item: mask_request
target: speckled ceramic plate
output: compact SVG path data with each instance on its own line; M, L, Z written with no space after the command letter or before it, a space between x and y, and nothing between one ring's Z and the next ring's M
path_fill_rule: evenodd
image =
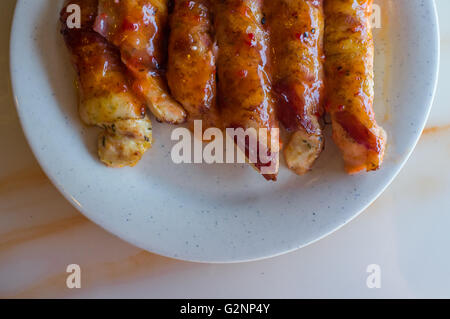
M100 164L96 155L96 130L82 126L77 113L77 99L74 84L75 75L58 29L57 19L63 1L55 0L18 0L11 39L11 72L18 112L26 135L35 155L47 174L64 196L91 220L125 240L154 253L186 260L206 262L234 262L254 260L274 256L295 250L326 236L354 218L379 196L397 174L411 153L422 131L431 107L437 78L439 47L438 28L434 2L430 0L376 0L382 12L381 28L375 29L376 55L376 99L375 108L379 122L389 133L389 143L384 168L374 173L351 176L344 174L342 160L331 139L327 139L326 149L312 172L300 178L282 166L278 183L266 182L247 165L174 165L169 153L174 143L170 140L171 126L154 124L155 144L137 167L122 169L109 169Z

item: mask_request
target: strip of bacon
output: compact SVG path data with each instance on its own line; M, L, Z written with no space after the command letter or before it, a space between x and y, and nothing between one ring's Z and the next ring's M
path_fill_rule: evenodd
M212 14L209 0L177 0L174 4L174 8L170 18L169 59L167 77L169 86L172 94L177 101L181 103L188 113L188 120L192 128L193 120L202 120L204 128L219 126L216 98L216 47L213 37Z
M135 80L134 90L145 99L149 108L158 120L170 123L178 124L186 121L186 113L180 104L171 97L165 83L163 66L166 62L166 43L168 24L168 11L167 2L163 0L100 0L98 14L94 28L101 35L120 49L122 60L134 76Z
M256 169L263 174L266 179L276 180L279 166L278 156L279 152L279 131L272 100L270 82L267 69L269 63L268 56L268 35L263 26L263 8L261 0L215 0L215 16L216 34L219 48L218 61L218 79L219 101L222 113L222 118L227 128L241 128L245 130L250 128L257 132L261 129L266 129L268 134L265 138L254 134L249 137L257 140L255 149L250 149L246 146L239 146L248 156L258 152L258 160L253 164ZM264 173L267 163L270 163L270 173ZM265 159L261 159L260 154L264 154Z
M85 124L98 126L104 129L98 137L98 154L101 161L110 167L134 166L141 158L147 149L151 148L152 136L152 126L150 120L145 114L145 104L135 96L131 90L127 75L127 71L120 59L119 52L102 37L92 29L97 10L97 0L70 0L67 4L76 4L80 6L82 14L82 24L80 29L68 27L66 22L69 17L65 6L61 13L61 31L72 58L73 64L78 74L79 104L79 114Z
M271 0L266 2L267 20L270 32L273 57L273 77L274 89L277 99L277 117L288 131L292 132L289 142L284 149L284 153L287 165L299 175L303 174L310 170L312 166L323 150L323 134L320 122L323 111L322 105L324 84L323 59L324 61L323 45L324 19L322 1L300 0Z
M326 18L325 38L327 93L326 111L331 115L334 140L342 152L347 172L352 174L362 171L369 171L378 169L381 165L383 160L387 138L385 132L376 122L373 110L374 92L374 47L371 23L372 8L373 0L325 0L324 7Z

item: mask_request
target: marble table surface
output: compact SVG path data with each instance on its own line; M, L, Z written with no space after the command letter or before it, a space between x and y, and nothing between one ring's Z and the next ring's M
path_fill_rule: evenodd
M0 297L7 298L31 297L72 298L260 298L373 297L377 298L406 297L450 297L450 170L448 165L450 158L450 21L447 16L450 11L450 0L436 0L440 17L441 39L441 67L438 91L428 125L414 153L398 177L383 195L359 217L334 234L308 247L284 256L257 262L227 265L198 264L178 261L151 254L134 247L108 233L85 218L64 199L42 172L23 135L14 105L9 76L8 46L11 20L15 4L15 0L1 0L0 5L0 147L1 152L0 163ZM79 264L82 270L82 285L80 289L69 289L66 284L68 264ZM367 266L377 264L381 272L380 288L369 288Z

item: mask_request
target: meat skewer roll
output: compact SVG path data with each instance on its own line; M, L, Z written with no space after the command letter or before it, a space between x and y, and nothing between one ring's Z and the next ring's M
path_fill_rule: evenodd
M151 147L152 135L152 124L145 114L145 105L131 92L126 74L127 70L123 65L116 49L107 43L105 39L92 29L97 10L97 0L72 0L68 3L80 5L82 16L82 25L80 29L67 27L68 14L65 6L61 13L61 31L72 58L73 64L78 74L79 104L79 111L81 118L85 124L98 126L104 129L98 139L98 153L102 162L111 167L133 166L140 160L145 151Z
M323 41L324 21L322 0L271 0L266 2L267 21L271 37L273 68L273 83L277 104L277 117L288 131L292 132L290 139L284 150L285 158L288 166L298 174L303 174L308 171L323 150L323 133L320 123L320 119L323 114L322 104L323 100L324 78L323 64L324 60L323 47Z
M386 142L386 133L376 122L373 109L374 93L374 73L373 69L374 57L374 47L371 24L372 6L374 0L325 0L324 9L326 18L325 39L327 90L326 110L331 116L334 140L342 152L346 168L349 173L356 173L362 171L369 171L378 169L382 163L384 155Z
M177 124L182 123L186 120L186 114L182 107L170 96L163 74L163 67L166 62L166 40L168 28L168 6L166 0L99 0L99 10L94 29L112 43L120 49L122 60L135 77L134 89L144 98L155 117L160 121Z
M216 48L213 38L212 13L209 0L176 0L170 19L169 57L167 77L172 96L184 107L188 114L188 120L192 126L193 120L202 120L204 128L218 125L217 121L218 113L216 105Z
M250 138L257 139L257 149L249 149L248 144L240 147L248 157L252 153L258 153L258 160L252 163L255 168L263 174L266 179L275 180L277 176L279 164L278 158L279 148L279 130L275 115L271 94L270 79L267 73L268 59L268 36L263 26L262 0L215 0L215 27L219 50L217 65L218 69L218 79L219 101L223 121L227 128L252 129L257 132L261 129L266 130L268 134L265 138L250 136ZM271 158L270 162L261 159L260 154L264 154L266 158ZM270 167L270 173L264 173L267 163Z

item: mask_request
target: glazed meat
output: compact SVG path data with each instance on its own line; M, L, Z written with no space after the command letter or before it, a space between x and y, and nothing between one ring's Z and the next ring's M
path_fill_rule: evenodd
M217 65L218 69L218 79L219 101L223 123L227 128L252 129L256 132L264 128L267 132L266 137L258 137L251 133L249 139L257 139L256 148L249 147L250 143L246 142L245 146L237 144L248 157L255 153L259 154L256 161L251 161L256 169L262 173L267 179L275 180L277 176L279 163L278 159L279 147L279 131L275 115L271 94L270 79L267 72L268 60L268 36L263 26L262 0L215 0L215 27L219 50ZM262 161L261 153L266 158Z
M163 75L163 67L167 53L165 47L168 25L168 10L167 1L163 0L99 0L99 10L94 29L109 41L120 49L122 60L134 76L135 80L133 87L144 99L152 112L158 120L170 123L181 123L185 121L186 114L181 105L174 100L169 93Z
M342 152L347 172L356 173L364 170L369 171L378 169L383 161L386 142L386 134L382 128L376 124L373 108L374 94L374 73L373 69L374 57L374 46L370 21L371 17L373 0L325 0L324 7L326 19L325 38L327 93L326 111L331 115L334 140Z
M80 6L82 14L82 24L81 29L69 28L66 23L69 16L65 7L61 13L62 33L72 58L73 64L78 74L78 86L80 99L79 110L81 118L85 124L99 126L104 129L98 139L98 151L101 161L111 167L133 166L139 161L146 150L151 147L152 133L151 121L145 116L145 105L131 92L126 75L126 69L121 63L118 52L106 42L104 38L94 32L92 28L97 10L97 0L71 0L69 4L76 4Z
M182 104L188 114L188 119L191 125L194 120L203 120L203 127L218 126L218 113L216 105L216 48L213 38L212 14L209 0L198 0L194 1L178 0L174 2L174 7L170 18L169 59L167 77L171 92L175 99Z
M284 150L285 158L288 166L298 174L306 173L320 154L323 148L323 134L319 120L323 113L322 102L324 85L323 58L323 41L324 21L322 0L271 0L266 2L267 20L271 38L273 69L273 84L277 105L277 117L287 130L292 132L290 140Z

